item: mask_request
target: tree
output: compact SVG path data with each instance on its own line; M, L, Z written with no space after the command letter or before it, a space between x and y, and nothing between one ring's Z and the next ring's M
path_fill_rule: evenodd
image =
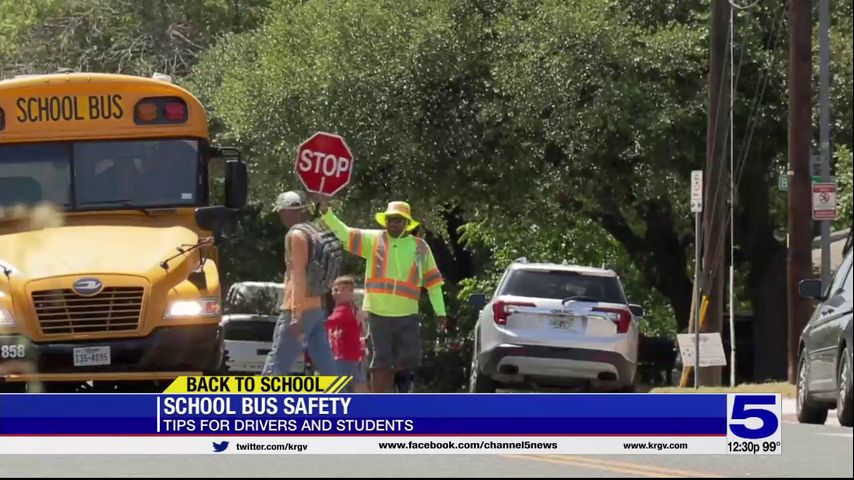
M852 153L848 146L843 145L838 147L836 151L836 168L838 179L838 220L834 223L837 229L852 228L852 192L854 185L852 185Z
M282 2L271 7L265 24L256 31L230 36L209 52L194 73L192 88L211 106L225 138L245 145L252 158L254 198L265 202L281 189L299 186L291 170L296 146L316 130L330 130L345 136L356 157L355 183L344 195L349 222L370 224L369 214L394 197L410 200L425 221L436 255L454 265L463 260L461 244L474 254L465 260L478 278L462 283L461 295L491 284L512 256L523 252L547 259L619 265L634 296L648 301L681 330L686 327L691 299L692 226L687 206L689 171L703 166L705 146L708 7L697 1L650 5L624 0L562 2L509 0L399 2L311 1ZM737 169L736 266L745 283L738 302L751 304L756 322L758 376L769 379L785 375L784 301L785 244L778 239L785 213L785 200L775 189L775 172L785 171L785 4L763 3L739 17L738 72L735 118Z
M0 0L0 77L29 73L49 73L61 68L70 68L74 70L133 74L149 76L156 71L178 76L187 73L198 58L220 35L232 31L241 31L253 28L260 22L267 0L206 0L187 2L172 0L78 0L74 1L40 0L21 2L14 0Z
M572 209L573 202L583 201L588 217L605 224L604 245L615 232L641 258L646 245L631 229L628 223L657 227L669 223L689 229L688 219L675 219L668 204L678 196L673 177L649 175L654 166L635 161L674 145L652 144L629 131L632 124L643 125L643 137L667 138L672 124L688 132L693 117L703 112L699 86L676 88L676 96L668 98L668 89L689 70L699 74L702 34L674 25L644 37L614 3L583 2L581 7L564 7L558 2L544 2L539 13L528 17L522 2L486 2L477 9L470 3L428 2L413 6L342 2L332 14L326 2L304 2L273 10L262 31L235 36L215 49L197 71L196 88L227 124L232 138L247 145L256 155L257 168L269 173L255 189L267 197L293 183L291 154L297 144L316 129L331 129L346 136L357 154L358 186L347 193L347 202L379 208L383 199L406 194L422 212L439 197L463 209L472 218L511 219L520 214L537 226L564 218L542 213ZM645 277L658 277L680 314L686 313L691 294L684 259L688 240L675 234L661 250L678 254L669 273L649 258L642 261ZM598 72L585 72L583 66L596 54L604 54L612 65ZM691 167L682 160L692 154L684 148L680 156L663 158L687 173ZM656 47L643 65L633 66L638 48ZM684 52L687 60L671 66L662 59L680 56L670 48ZM617 80L624 71L644 81L638 85ZM442 208L433 207L430 225L441 225ZM566 47L563 56L544 59L540 55ZM623 195L635 204L634 211L622 212ZM600 133L603 129L621 134L608 143ZM538 62L551 61L547 79ZM631 177L614 176L614 172L627 167ZM535 189L546 193L542 200L530 199ZM562 192L568 187L579 194L570 199ZM556 24L541 24L549 18L564 19ZM358 16L363 21L353 26L347 19ZM257 72L238 77L229 72ZM669 110L655 112L663 102ZM424 183L423 178L448 180ZM664 285L672 277L675 287Z

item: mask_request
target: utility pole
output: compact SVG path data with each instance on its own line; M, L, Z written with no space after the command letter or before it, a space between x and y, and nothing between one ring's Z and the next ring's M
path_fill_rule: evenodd
M728 80L729 74L728 51L730 8L729 0L713 0L710 41L710 68L708 80L709 97L707 131L706 172L707 177L703 215L703 295L710 298L706 318L702 326L702 332L721 332L725 276L724 272L725 258L726 217L727 213L726 201L728 197L727 166L730 97ZM719 385L721 381L721 367L705 367L698 370L701 385Z
M811 63L811 0L791 0L788 7L789 49L788 87L789 95L788 126L788 151L790 183L788 197L788 221L789 243L787 260L788 326L788 378L790 383L795 383L797 375L798 342L802 329L810 314L810 303L800 296L798 286L800 281L811 276L812 210L811 186L810 145L812 136L811 101L811 82L812 78Z
M829 0L820 0L819 8L820 28L819 42L820 58L819 85L819 132L820 140L819 151L821 160L820 167L821 182L830 182L830 159L831 155L830 140L830 116L829 93L830 76L829 69L829 31L830 25ZM823 219L820 223L821 247L821 277L824 290L830 287L830 221Z

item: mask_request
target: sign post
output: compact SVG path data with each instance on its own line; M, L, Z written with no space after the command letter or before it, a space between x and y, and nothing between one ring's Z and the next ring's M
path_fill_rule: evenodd
M700 273L701 267L700 263L701 249L701 215L703 207L703 170L696 170L691 172L691 212L695 214L695 256L694 279L695 292L694 305L694 319L693 319L695 338L695 352L697 352L697 361L694 368L694 383L695 389L699 389L699 377L700 329L700 306L701 290L699 282L701 277Z
M299 146L295 166L296 172L306 189L310 192L331 196L337 193L349 183L351 179L354 162L353 156L342 137L324 132L317 132Z

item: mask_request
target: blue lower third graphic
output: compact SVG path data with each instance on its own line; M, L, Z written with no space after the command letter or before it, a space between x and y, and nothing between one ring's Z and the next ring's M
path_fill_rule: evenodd
M179 394L125 395L119 394L55 395L28 394L24 395L0 395L0 435L102 435L171 436L194 435L369 436L440 436L444 435L535 436L674 436L721 437L727 435L728 413L727 395L561 394L468 395L464 394L381 395L212 395Z

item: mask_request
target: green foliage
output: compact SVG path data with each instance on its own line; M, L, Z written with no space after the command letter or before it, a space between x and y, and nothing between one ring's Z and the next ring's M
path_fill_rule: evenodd
M220 264L222 272L222 282L225 288L238 281L282 281L284 268L283 249L285 232L276 215L267 208L252 206L240 215L236 224L230 230L224 243L220 248Z
M71 68L75 70L135 74L149 76L156 71L174 75L184 75L207 48L223 33L252 29L260 22L267 0L201 0L189 2L174 0L29 0L25 2L14 0L0 0L0 77L23 73L49 73L61 68Z
M838 219L835 223L835 228L839 230L852 227L852 192L854 188L852 184L852 170L854 170L854 166L852 166L852 150L847 145L840 145L835 152L836 167L838 186Z
M214 48L196 70L191 87L210 105L218 122L227 128L221 137L244 145L250 153L254 198L259 202L297 184L292 172L295 147L315 130L330 130L345 136L357 159L356 181L345 195L346 205L361 212L372 212L390 198L407 198L434 228L445 205L461 205L473 220L527 242L546 257L558 255L579 263L616 260L622 247L592 219L603 210L623 218L638 235L645 235L641 202L650 201L683 205L686 173L703 158L703 143L677 141L704 129L704 24L687 11L687 25L673 21L646 27L636 26L618 2L486 2L339 2L311 1L274 4L260 31L231 36ZM655 297L624 253L628 287L640 301ZM550 214L551 209L577 209L576 218ZM485 251L501 260L508 252L490 250L497 242L485 242ZM531 228L551 230L550 235L527 235ZM690 231L690 221L677 219L678 229ZM502 268L492 266L485 277L494 277ZM554 221L570 223L550 229Z
M692 227L687 201L689 171L705 165L706 141L709 5L702 1L642 2L627 0L426 0L418 2L339 0L205 0L184 2L173 0L0 0L0 75L50 71L60 67L150 75L154 70L177 75L210 109L213 134L220 143L240 145L249 162L252 204L222 250L224 281L281 279L282 228L267 207L279 191L300 187L292 168L297 145L317 129L343 134L357 159L353 184L340 196L342 217L353 226L372 226L371 214L393 199L409 200L427 229L451 243L457 241L444 216L451 208L463 212L462 243L472 255L474 275L451 287L457 297L449 299L464 336L472 329L475 312L463 302L474 291L492 292L506 265L515 258L613 267L619 271L630 299L647 307L646 334L670 334L685 322L684 287L690 282ZM786 196L776 192L776 174L786 171L787 46L785 2L762 2L736 16L735 150L739 165L736 234L740 258L736 273L739 285L755 284L773 260L757 258L780 245L771 234L786 224ZM842 212L840 228L851 224L852 75L852 0L834 1L831 46L833 138ZM466 356L436 335L432 316L426 315L424 340L432 355ZM737 295L743 308L758 294L746 288ZM363 262L353 259L346 270L360 273Z

